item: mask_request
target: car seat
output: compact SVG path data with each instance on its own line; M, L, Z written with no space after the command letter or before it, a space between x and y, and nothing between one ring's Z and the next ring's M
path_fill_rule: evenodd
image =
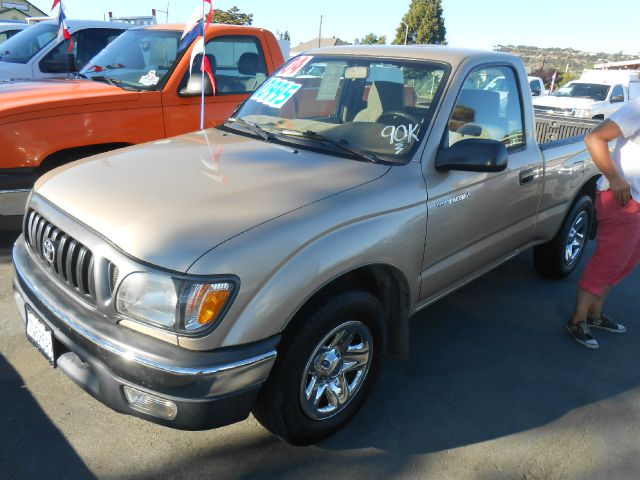
M404 86L398 82L380 81L374 81L371 85L366 108L357 113L353 120L355 122L374 122L385 112L396 110L403 110L404 106Z

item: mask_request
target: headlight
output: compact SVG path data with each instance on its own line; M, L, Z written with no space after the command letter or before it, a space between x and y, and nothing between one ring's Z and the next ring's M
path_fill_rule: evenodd
M230 282L199 283L157 274L136 272L127 276L119 286L116 298L116 308L118 312L130 318L146 323L174 330L180 333L196 333L209 327L218 321L228 304L235 289L235 284Z
M575 117L582 118L586 118L591 117L591 110L589 109L574 109L573 112L573 116Z

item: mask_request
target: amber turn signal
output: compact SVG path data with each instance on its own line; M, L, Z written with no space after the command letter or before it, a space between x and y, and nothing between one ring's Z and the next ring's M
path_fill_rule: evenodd
M218 283L216 284L197 284L193 286L189 294L186 306L185 315L185 329L188 331L196 331L214 323L219 317L230 298L232 293L232 285L228 283Z

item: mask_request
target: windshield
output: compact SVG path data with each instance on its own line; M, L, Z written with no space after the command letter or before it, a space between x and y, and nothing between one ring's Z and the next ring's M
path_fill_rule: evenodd
M26 64L32 58L44 47L57 37L57 25L48 23L39 23L28 28L11 37L0 45L0 60L5 62Z
M157 90L176 62L181 32L143 29L137 30L127 30L111 43L84 66L80 73L89 78L102 79L106 78L114 83L141 90Z
M588 98L597 101L604 101L607 97L610 87L610 86L602 84L586 83L570 83L556 91L553 95L560 97L565 97Z
M240 129L249 123L269 134L265 139L293 143L304 148L327 150L347 155L360 153L366 160L406 163L424 133L440 91L442 80L447 70L443 65L418 61L384 60L360 57L299 56L291 60L257 90L244 104L227 126Z

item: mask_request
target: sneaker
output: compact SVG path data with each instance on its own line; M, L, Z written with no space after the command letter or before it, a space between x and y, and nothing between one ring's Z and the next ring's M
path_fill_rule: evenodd
M601 329L613 333L625 333L627 329L624 325L619 324L615 322L604 314L601 314L600 318L596 319L588 318L587 322L590 327Z
M596 339L592 335L589 327L586 322L580 322L576 325L570 319L565 325L565 327L570 336L577 342L587 348L592 349L598 349L599 345Z

